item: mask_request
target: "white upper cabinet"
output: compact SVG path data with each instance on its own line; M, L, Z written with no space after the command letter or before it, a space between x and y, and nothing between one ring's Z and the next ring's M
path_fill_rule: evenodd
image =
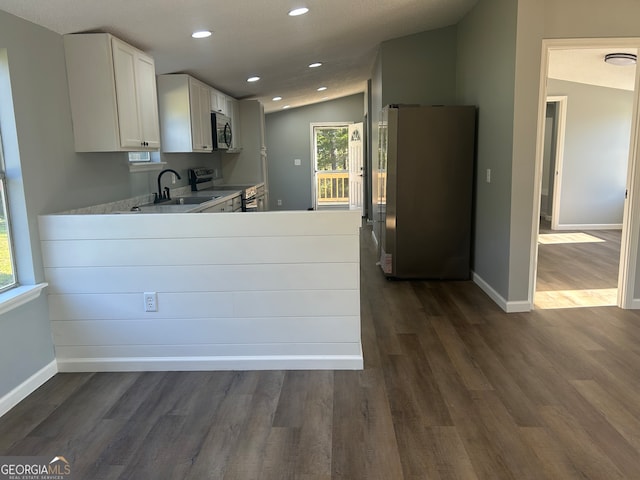
M216 112L225 115L230 116L229 105L228 101L232 99L223 93L214 89L211 89L211 102L210 107L212 112Z
M210 102L210 87L196 79L186 74L169 74L158 76L158 99L162 137L162 151L172 153L205 152L211 152L213 148Z
M65 53L74 132L75 148L77 152L122 151L151 151L160 149L160 141L154 60L145 53L106 33L90 34L70 34L64 36Z
M212 130L210 104L210 87L200 82L193 78L189 79L192 132L192 141L193 151L212 151L213 147Z

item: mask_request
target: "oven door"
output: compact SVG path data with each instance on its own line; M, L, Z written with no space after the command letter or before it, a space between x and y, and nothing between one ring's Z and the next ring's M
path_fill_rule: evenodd
M253 197L246 199L245 198L243 211L248 212L255 212L259 211L258 208L259 204L258 203L257 197L253 196Z

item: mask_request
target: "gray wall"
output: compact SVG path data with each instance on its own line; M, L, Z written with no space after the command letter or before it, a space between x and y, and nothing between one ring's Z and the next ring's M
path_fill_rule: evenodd
M634 94L630 91L601 87L558 80L548 79L547 95L560 95L567 96L567 116L564 149L560 206L558 222L562 225L621 224L623 220L624 196L626 186L629 146Z
M364 114L364 94L357 94L335 100L298 108L267 114L265 122L267 155L268 160L269 208L273 210L305 210L313 206L312 191L312 169L310 124L322 122L362 122ZM294 166L294 159L301 159L301 166ZM277 206L277 199L282 200L282 206Z
M627 0L613 0L605 4L597 0L518 0L518 74L515 87L514 132L513 173L513 190L521 192L523 199L511 206L513 219L523 219L514 221L511 226L512 246L518 246L509 253L512 267L510 274L510 297L515 298L526 298L530 277L530 248L534 234L531 223L524 220L531 217L534 210L533 197L538 105L541 43L543 39L564 38L577 38L640 37L640 23L636 22L640 15L640 3ZM640 263L636 271L634 298L640 297ZM491 0L480 0L480 4Z
M371 172L374 177L378 160L378 127L381 120L382 108L389 104L405 103L429 105L434 104L456 104L456 71L457 27L451 26L390 40L382 43L372 71L372 110L370 114L372 129ZM372 178L372 207L368 216L374 223L374 232L379 230L380 215L376 200L378 196L376 178Z
M479 4L458 24L458 58L457 81L458 101L463 104L469 104L478 106L477 170L473 248L474 252L473 272L505 299L509 296L509 265L513 123L515 69L516 3L511 0L480 0ZM491 169L491 184L485 181L487 169Z
M426 105L435 104L456 104L455 80L456 64L456 26L450 27L428 31L383 42L380 47L382 86L382 106L394 103L414 103Z
M27 285L40 282L44 279L37 224L38 215L122 199L156 190L156 173L129 173L126 153L75 154L74 149L62 36L0 10L0 126L2 130L7 168L11 213L20 283ZM4 395L54 359L45 294L38 299L0 316L0 396ZM186 185L186 169L190 166L203 163L203 157L196 155L167 155L168 166L185 174L175 186Z

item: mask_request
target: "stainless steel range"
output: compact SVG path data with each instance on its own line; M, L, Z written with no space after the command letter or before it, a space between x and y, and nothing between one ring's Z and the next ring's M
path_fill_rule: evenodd
M247 212L266 211L265 186L264 182L256 184L228 185L213 185L214 170L207 167L199 167L197 168L189 169L188 174L192 191L211 190L237 190L241 191L242 201L242 211Z

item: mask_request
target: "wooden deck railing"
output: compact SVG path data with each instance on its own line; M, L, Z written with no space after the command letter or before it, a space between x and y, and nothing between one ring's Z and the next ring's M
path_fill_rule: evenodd
M317 173L317 182L318 204L332 204L349 203L349 176L348 172L342 171L322 171Z

